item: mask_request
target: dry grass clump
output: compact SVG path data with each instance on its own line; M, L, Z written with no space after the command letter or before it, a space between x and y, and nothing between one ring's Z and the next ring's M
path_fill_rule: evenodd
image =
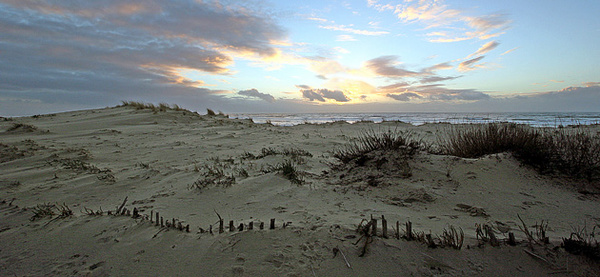
M118 106L119 107L123 107L127 106L136 108L138 110L148 109L153 111L155 113L161 112L165 112L169 110L188 112L193 113L187 109L181 108L178 104L170 105L166 103L160 103L157 105L155 105L151 103L147 103L132 101L122 101L122 105Z
M48 217L53 217L54 215L58 215L57 219L61 218L65 218L73 215L72 210L65 204L59 204L43 203L38 205L32 209L34 214L30 219L32 221Z
M583 255L593 260L598 261L600 260L600 245L595 237L596 233L596 227L599 227L599 225L593 227L591 232L587 232L587 225L571 233L570 238L563 238L562 247L568 252L577 255Z
M406 132L394 130L389 130L382 132L377 132L372 129L361 132L361 135L355 138L348 144L332 152L332 156L340 162L330 164L332 171L337 183L341 185L350 185L359 189L375 186L395 184L399 178L408 178L412 176L412 170L410 162L414 156L421 148L420 142L413 139L411 132Z
M219 186L228 187L235 184L236 180L234 176L225 174L224 170L216 166L210 166L206 165L199 171L203 171L203 176L195 181L190 187L191 190L193 188L201 190L210 186Z
M304 183L304 181L301 175L299 170L297 169L295 164L290 160L286 160L281 163L278 164L273 167L271 167L267 170L270 172L276 172L280 173L293 184L300 185Z
M442 234L443 235L439 236L440 243L442 246L446 246L459 250L461 249L464 243L464 234L463 230L459 226L458 231L454 226L450 225L448 229L444 229Z
M491 123L484 125L478 125L462 129L456 128L451 131L447 137L439 140L443 153L466 158L476 158L484 155L505 152L511 152L520 161L537 169L543 173L561 173L573 177L590 181L597 180L600 176L600 134L594 134L583 126L548 130L542 130L516 124Z
M228 117L228 115L226 115L222 112L220 110L217 114L214 110L207 108L207 114L205 115L209 116L213 116Z
M13 123L12 126L7 129L7 132L12 132L22 130L20 131L28 132L32 132L38 129L37 128L37 127L32 125L20 123Z
M397 152L409 157L413 156L419 148L419 142L415 141L411 139L411 133L409 132L387 130L386 132L377 132L372 129L362 132L358 138L350 144L342 148L333 151L333 157L344 163L347 163L353 161L357 161L362 164L361 160L365 158L368 153L379 150Z

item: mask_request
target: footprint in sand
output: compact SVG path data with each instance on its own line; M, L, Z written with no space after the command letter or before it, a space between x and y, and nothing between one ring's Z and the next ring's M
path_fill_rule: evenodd
M244 274L244 268L245 258L243 254L238 254L235 259L235 263L232 267L232 272L234 276L243 276Z

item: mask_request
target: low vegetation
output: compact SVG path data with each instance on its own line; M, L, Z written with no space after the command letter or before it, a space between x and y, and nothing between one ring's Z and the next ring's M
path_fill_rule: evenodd
M290 160L286 160L274 166L269 167L269 169L267 169L267 172L277 172L281 174L293 184L301 185L305 182L304 181L299 170L297 168L295 164Z
M371 129L364 132L351 143L342 148L333 151L333 157L344 163L355 161L360 164L365 159L367 154L376 151L390 151L399 153L407 157L413 156L419 148L419 142L412 140L412 134L409 132L405 132L394 130L388 130L384 132L377 132Z
M579 126L572 128L548 129L537 129L522 125L497 123L478 125L462 129L456 128L451 131L448 136L441 139L439 143L444 154L467 158L475 158L490 154L509 152L524 164L534 167L543 173L561 173L571 177L592 181L600 179L600 134L594 134L583 126Z
M394 130L389 130L382 132L377 132L371 129L363 132L360 136L353 138L351 142L343 147L332 152L332 156L340 162L331 164L332 172L337 175L340 184L348 184L359 185L359 189L367 186L379 186L383 184L390 184L396 182L398 178L407 178L412 176L412 170L409 162L420 149L420 142L414 139L412 133Z
M169 110L180 111L188 112L192 113L192 112L186 109L182 108L176 104L171 105L164 103L160 103L157 105L151 103L147 103L132 101L122 101L122 104L118 107L133 107L139 110L149 109L156 113L161 112L165 112Z
M563 238L562 245L567 252L577 255L583 255L591 259L596 261L600 261L600 245L596 238L597 232L595 227L600 227L600 225L595 225L591 231L587 231L587 225L571 233L570 238Z
M12 132L22 130L20 131L28 132L32 132L37 130L37 127L36 127L32 125L20 123L13 123L13 125L7 129L7 132Z
M61 204L43 203L38 205L32 209L33 214L30 220L33 221L44 218L51 218L56 215L58 216L54 219L57 219L69 217L73 215L73 211L65 204Z

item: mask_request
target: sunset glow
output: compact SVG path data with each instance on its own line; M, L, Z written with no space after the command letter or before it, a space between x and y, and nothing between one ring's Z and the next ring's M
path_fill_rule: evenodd
M22 0L0 0L0 115L22 115L115 105L122 100L177 103L192 110L212 108L230 112L300 112L317 107L323 111L342 105L348 111L432 111L455 110L478 111L600 111L600 51L596 50L600 42L600 1L500 1L419 0L389 1L381 0L335 1L142 1L124 4L115 0L88 1Z

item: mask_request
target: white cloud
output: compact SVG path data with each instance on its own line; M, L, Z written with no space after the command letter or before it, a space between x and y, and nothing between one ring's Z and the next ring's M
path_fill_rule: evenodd
M480 47L477 51L467 56L467 60L468 59L474 56L484 55L485 54L496 48L499 44L499 42L495 41L491 41L487 43L486 43Z
M389 34L389 32L385 31L372 31L366 30L356 29L351 25L329 25L325 26L319 26L320 28L329 30L340 31L349 33L357 35L375 36L379 36Z
M349 35L339 35L336 37L336 41L356 41L356 40L353 36Z

